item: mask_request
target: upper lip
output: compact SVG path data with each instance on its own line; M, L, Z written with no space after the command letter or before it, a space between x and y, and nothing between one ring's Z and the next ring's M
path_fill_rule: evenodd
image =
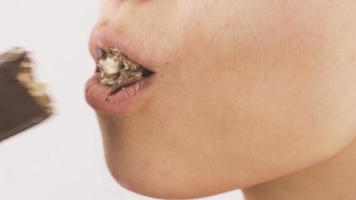
M153 68L152 62L148 56L143 54L135 49L132 45L127 42L118 31L114 31L110 26L106 25L98 24L93 29L90 37L89 44L89 50L91 55L97 63L100 58L98 54L98 49L117 48L126 55L129 59L147 69L151 71L156 73L158 71Z

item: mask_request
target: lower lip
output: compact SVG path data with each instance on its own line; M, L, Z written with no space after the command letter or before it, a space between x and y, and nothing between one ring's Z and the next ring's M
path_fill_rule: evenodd
M131 105L131 103L138 98L151 83L152 79L152 76L146 77L139 81L129 86L123 88L116 93L110 96L109 95L111 88L106 86L101 85L99 81L98 74L96 74L87 81L86 85L85 94L87 102L98 112L122 112Z

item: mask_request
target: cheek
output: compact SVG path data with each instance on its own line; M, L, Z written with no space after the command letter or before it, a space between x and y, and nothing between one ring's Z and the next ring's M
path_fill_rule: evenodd
M184 37L174 43L169 52L177 57L171 57L168 68L159 79L144 110L131 116L122 117L99 114L99 119L103 131L107 160L114 176L121 184L129 189L143 194L168 198L189 198L201 195L208 195L206 191L217 193L231 189L248 186L275 178L309 166L326 159L340 150L354 137L356 115L355 69L355 60L350 59L355 49L348 41L353 40L350 33L348 38L340 39L338 23L321 18L322 24L318 19L324 14L315 10L304 12L296 5L292 5L299 9L291 9L297 13L290 14L281 8L265 9L254 6L236 21L229 21L229 25L212 20L204 23L197 18L191 19L190 24L181 25ZM254 16L247 13L260 13Z

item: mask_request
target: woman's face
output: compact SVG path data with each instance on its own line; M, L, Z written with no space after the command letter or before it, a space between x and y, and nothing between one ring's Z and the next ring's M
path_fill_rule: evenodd
M97 113L103 135L107 162L113 175L120 184L128 189L145 195L164 198L190 198L214 194L234 189L247 187L276 178L312 165L330 157L347 145L355 135L356 117L356 54L354 12L356 4L353 0L333 1L315 1L253 0L249 1L223 0L206 0L202 1L184 0L102 0L100 17L95 29L107 28L124 39L128 45L150 60L151 67L156 70L151 86L122 112Z

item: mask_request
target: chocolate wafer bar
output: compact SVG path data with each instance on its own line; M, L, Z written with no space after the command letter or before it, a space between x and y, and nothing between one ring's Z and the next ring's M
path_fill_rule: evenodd
M107 49L98 49L99 53L98 54L100 58L98 62L96 71L100 74L99 78L101 84L107 86L111 87L110 95L114 94L124 87L134 83L149 75L153 74L154 72L148 70L136 63L131 60L123 53L119 49L113 48L109 48Z
M33 66L32 62L28 55L28 52L20 48L16 48L0 55L0 141L4 140L40 123L53 114L53 110L49 96L45 92L45 85L34 81L34 78L32 74Z

